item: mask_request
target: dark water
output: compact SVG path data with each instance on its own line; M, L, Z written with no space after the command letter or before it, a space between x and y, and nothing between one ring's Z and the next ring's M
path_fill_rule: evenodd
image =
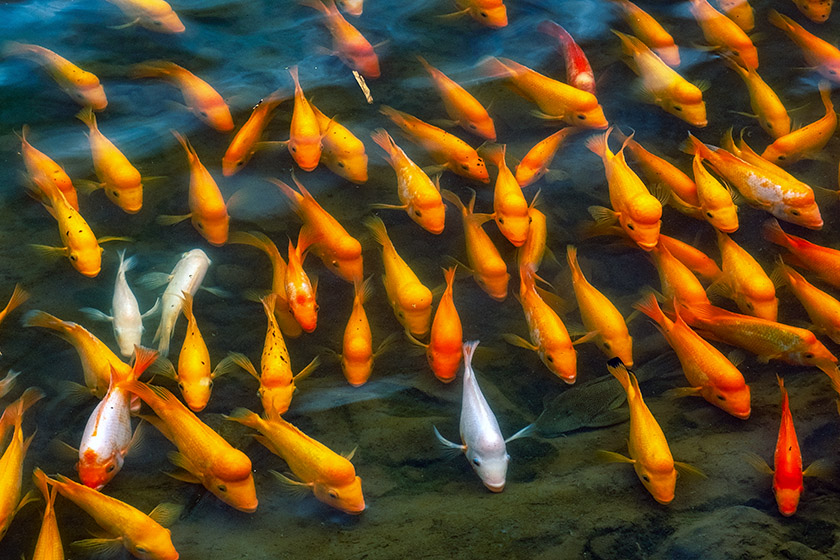
M200 246L214 260L205 283L236 294L227 300L200 292L194 308L214 363L230 351L242 351L257 362L266 328L262 308L238 295L250 288L268 288L271 273L264 255L244 246L210 247L187 222L168 228L155 223L157 215L186 213L188 174L185 157L168 129L184 131L227 197L242 192L232 213L232 230L264 230L282 248L300 224L267 176L289 180L293 164L285 148L262 150L239 175L222 179L220 161L231 136L211 130L177 105L181 94L164 82L128 78L130 64L161 57L179 63L211 83L229 102L238 128L259 99L280 86L292 87L286 68L297 63L306 93L366 142L371 163L369 183L356 187L322 168L296 175L364 247L365 275L381 275L379 251L361 223L371 203L397 203L394 174L368 136L378 126L396 130L377 110L381 102L429 120L446 115L415 55L421 54L487 104L512 161L555 129L530 116L530 105L473 69L484 55L505 56L562 79L563 65L549 40L534 31L546 16L565 25L590 57L607 118L688 170L690 159L678 150L690 127L653 106L640 103L610 27L626 29L608 1L509 1L509 27L489 31L466 18L442 21L435 16L455 10L451 3L367 0L362 18L352 21L377 46L383 77L369 81L375 103L369 106L342 62L315 52L330 41L314 10L290 2L193 2L174 3L188 30L180 36L159 35L139 28L110 29L126 19L108 2L19 2L0 5L0 37L48 46L99 76L111 103L98 117L101 129L145 175L163 177L148 183L143 211L131 217L112 205L101 191L81 198L82 212L97 234L131 236L134 243L106 245L102 273L95 279L82 278L65 260L47 261L34 254L28 243L58 244L55 222L25 194L16 130L29 123L32 143L64 166L73 179L94 178L84 126L73 117L79 108L33 64L17 59L0 60L0 298L20 282L33 294L26 306L79 322L116 348L109 325L87 321L79 307L109 308L120 245L140 260L130 284L147 271L169 272L184 251ZM675 502L661 507L645 492L629 466L597 464L595 450L626 451L627 424L551 440L512 441L508 484L502 495L488 493L461 456L447 461L433 439L432 424L453 440L457 437L461 381L445 386L434 380L424 358L403 342L378 359L370 382L357 390L346 384L338 364L327 362L302 384L286 418L339 453L359 446L354 463L363 481L368 510L354 518L330 509L309 496L299 500L284 493L268 471L285 465L220 416L241 405L259 411L255 382L243 372L220 379L202 418L252 457L260 505L255 515L242 514L166 475L170 445L156 431L105 491L147 512L162 500L187 504L189 512L173 526L173 540L182 558L476 558L840 558L836 517L840 502L834 476L808 480L798 514L787 520L777 513L768 478L754 472L739 455L746 450L770 459L778 430L778 393L774 373L785 375L805 464L821 457L836 465L837 413L826 378L816 370L747 360L742 369L753 390L753 415L744 423L697 399L667 400L659 394L686 381L665 371L641 387L663 428L675 458L703 469L709 479L679 479ZM549 222L549 248L562 257L566 243L577 243L587 276L627 314L646 286L659 286L655 271L645 255L605 239L581 239L587 206L608 202L602 163L584 148L581 134L562 150L554 164L567 178L526 189L528 199L539 187ZM504 345L502 333L528 333L517 299L494 303L467 277L456 281L455 296L467 339L480 339L490 351L476 359L480 383L507 436L538 416L544 399L567 389L530 352ZM38 431L24 466L74 476L73 461L54 455L47 446L57 438L76 446L94 402L73 408L57 399L60 380L81 381L81 368L73 348L47 333L18 326L19 311L0 327L1 367L22 370L18 388L40 385L50 397L26 419L26 434ZM750 110L741 79L698 45L704 40L685 2L640 2L672 32L681 48L683 76L712 83L705 95L710 126L694 133L714 144L727 127L747 128L750 144L759 149L770 141L753 120L731 112ZM803 22L791 2L754 1L761 76L775 88L799 125L823 115L814 77L791 42L765 20L771 6ZM421 230L401 212L380 212L400 253L429 287L441 284L445 254L465 261L460 217L449 210L445 233L436 237ZM352 302L352 288L311 259L306 267L319 278L320 321L315 333L287 342L296 371L326 347L338 349ZM0 558L30 557L40 521L39 505L22 509L0 547ZM662 230L716 255L713 229L666 208ZM743 206L737 238L769 271L776 253L757 233L767 215ZM790 171L813 186L836 190L837 140L825 148L826 160L800 162ZM68 557L82 557L68 543L88 536L96 524L61 497L56 508ZM821 244L836 245L838 197L817 190L826 227L817 233L786 225L785 230ZM376 343L399 328L380 285L366 307ZM630 323L638 365L667 350L664 341L643 318ZM580 380L605 374L604 358L591 344L577 348ZM478 188L478 211L492 208L492 190L445 172L440 183L466 197L468 187ZM267 130L266 139L287 139L292 103L285 103ZM790 294L781 291L779 318L789 323L808 319ZM564 286L567 268L547 261L540 273ZM806 27L832 42L840 34L835 21ZM489 223L487 229L510 264L514 250ZM148 309L159 293L135 288L142 310ZM396 139L421 166L431 163L410 142ZM172 340L173 358L183 339L183 319ZM565 317L570 326L580 322L575 311ZM146 322L149 346L156 321Z

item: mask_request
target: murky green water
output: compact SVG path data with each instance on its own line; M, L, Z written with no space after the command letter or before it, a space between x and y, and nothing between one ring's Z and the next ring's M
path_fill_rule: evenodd
M128 276L132 287L145 271L169 272L182 252L199 246L214 260L204 284L234 293L226 300L201 291L194 308L214 363L231 351L243 352L256 362L262 349L266 322L260 305L241 298L242 291L270 286L270 265L261 253L242 245L213 248L187 222L168 228L155 223L157 215L187 212L188 165L169 128L186 132L227 198L239 191L231 229L265 231L282 249L301 224L266 176L289 180L293 162L283 147L261 151L237 176L222 179L220 161L231 136L212 131L180 107L179 91L161 81L128 79L130 64L161 57L185 66L215 86L229 102L238 129L259 99L283 84L292 89L286 68L298 63L305 92L366 142L371 163L369 183L356 187L322 168L296 175L364 247L365 275L381 275L379 251L361 223L371 203L397 203L394 174L368 136L378 126L397 131L377 110L381 102L429 120L446 115L415 55L419 54L470 89L489 108L512 162L554 129L528 114L532 106L472 68L485 55L505 56L562 79L564 67L551 42L534 29L546 16L567 26L590 57L607 118L688 170L690 159L678 150L689 127L634 97L633 77L609 28L625 29L608 1L509 1L510 26L499 30L481 28L469 19L439 20L435 16L455 10L448 1L406 2L367 0L362 18L353 21L378 48L383 77L369 81L375 103L368 106L350 73L338 60L315 53L330 41L314 10L290 2L173 2L188 30L181 36L158 35L138 28L110 29L126 20L114 6L101 1L82 3L55 0L0 5L0 37L51 47L100 77L111 102L98 116L100 127L145 175L163 177L148 183L143 211L130 217L111 204L100 191L81 198L82 212L97 234L131 236L134 243L107 245L101 274L95 279L82 278L65 260L45 261L28 244L58 244L55 221L25 193L16 130L29 123L32 143L64 166L73 179L94 178L84 126L73 117L79 108L31 63L13 58L0 61L0 295L4 300L18 281L33 294L23 310L42 309L61 318L80 322L116 349L110 325L86 321L79 307L109 309L119 246L138 256L139 268ZM708 480L679 479L674 503L661 507L645 492L629 466L596 463L595 450L626 451L627 424L551 440L519 440L509 444L511 463L504 493L488 493L461 456L447 461L434 439L432 425L456 440L461 394L460 381L442 386L405 341L378 359L370 383L355 389L346 384L338 363L328 361L301 385L286 418L339 453L358 447L354 463L363 481L368 510L356 518L331 510L314 499L289 497L267 470L286 466L222 416L240 405L259 411L256 382L243 372L220 379L201 418L252 457L260 505L255 515L242 514L162 473L172 470L165 456L173 447L153 429L141 453L131 458L104 491L147 512L163 500L186 504L186 513L171 529L181 558L649 558L840 558L836 513L840 504L835 476L809 480L797 515L787 520L777 513L768 478L754 472L740 456L746 450L771 458L780 419L774 372L785 375L805 465L821 457L836 465L837 413L826 378L815 369L746 361L741 368L753 390L752 418L740 422L699 399L666 400L661 392L686 383L678 371L663 371L641 386L670 443L675 458L700 467ZM657 274L645 255L606 238L581 239L587 206L608 202L603 166L584 146L580 134L554 160L568 178L527 188L527 198L542 187L543 210L549 215L549 247L561 258L567 243L577 243L587 276L627 314L646 286L658 286ZM520 305L513 296L495 303L468 276L455 282L455 298L467 339L480 339L489 352L476 358L479 381L507 436L538 416L544 399L568 389L531 353L505 344L502 333L528 333ZM0 327L1 367L22 370L19 387L41 386L49 396L26 421L26 434L38 430L24 468L75 476L73 461L53 454L48 443L57 438L76 446L94 403L72 408L58 399L59 382L82 380L80 362L71 346L41 330L21 328L19 311ZM704 41L684 2L640 2L668 27L682 48L684 76L712 83L705 95L710 125L694 133L713 144L727 127L748 128L750 144L761 149L769 139L752 120L731 112L750 110L741 80L708 52L690 48ZM765 20L772 6L804 22L789 2L755 1L761 76L779 93L797 124L809 123L822 115L814 73L808 72L794 45ZM460 217L450 209L442 236L425 233L398 211L379 211L399 251L428 286L441 285L445 255L465 260ZM338 350L352 302L352 287L333 276L313 257L306 268L319 278L320 321L316 332L287 342L296 372L326 347ZM0 558L31 557L42 511L37 504L22 509L0 547ZM737 239L769 270L777 251L759 237L765 213L743 206ZM666 208L662 230L717 255L713 229ZM790 171L813 186L836 189L837 140L825 149L826 161L800 162ZM68 545L97 527L80 509L59 497L57 510L68 557L82 557ZM785 225L786 231L836 247L838 197L818 190L817 198L827 225L820 233ZM376 343L399 328L380 282L366 307ZM668 348L644 318L630 323L639 366ZM445 172L440 183L466 197L468 186L478 189L478 211L492 209L492 189ZM591 344L578 347L579 380L606 374L603 357ZM779 318L788 324L808 319L791 294L781 291ZM268 129L266 139L287 139L292 103L285 103ZM567 268L547 261L540 274L566 286ZM840 35L836 21L806 27L832 42ZM490 223L486 228L510 264L514 250ZM419 150L395 134L398 143L423 166L430 163ZM135 288L142 310L150 308L159 293ZM183 339L183 319L172 340L173 359ZM572 326L581 320L573 310L565 318ZM148 346L156 322L146 322Z

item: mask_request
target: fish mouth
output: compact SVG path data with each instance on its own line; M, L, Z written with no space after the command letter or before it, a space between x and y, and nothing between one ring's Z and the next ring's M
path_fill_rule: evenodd
M484 482L485 487L494 493L499 493L503 491L505 486L505 482L502 482L498 484L493 484L488 482Z

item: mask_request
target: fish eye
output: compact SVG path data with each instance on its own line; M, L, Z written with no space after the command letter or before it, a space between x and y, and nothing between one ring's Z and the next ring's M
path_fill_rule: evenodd
M650 477L646 474L642 477L645 482L650 482Z
M337 261L332 261L332 263L331 263L334 267L338 268L339 266L339 262Z
M153 24L157 26L161 26L163 24L159 21L155 20L154 22L153 20Z
M119 198L119 192L117 191L111 191L112 195L116 198Z
M338 499L339 497L339 496L338 492L334 490L330 490L328 494L333 499Z
M461 168L464 170L468 170L469 168L470 167L466 164L461 164Z
M554 363L554 360L552 356L548 354L547 359L550 363Z
M726 397L722 395L717 395L717 399L721 401L726 401Z
M292 146L294 147L291 147L291 151L294 152L296 152L296 147Z
M786 160L786 156L784 155L779 155L778 158L781 162L782 161Z
M489 17L488 16L486 12L479 12L480 16L485 18Z
M605 349L610 350L611 348L611 346L609 342L604 342L603 345Z
M628 223L627 226L631 231L635 231L635 227L632 223Z
M149 553L147 552L149 551L145 548L140 546L136 546L135 549L138 553L145 554Z
M753 304L750 302L746 302L746 308L752 311L754 308Z
M244 165L244 161L242 160L236 162L236 166L239 167L243 165Z
M479 458L477 457L475 457L472 462L476 466L481 466L481 462Z
M75 254L71 254L69 257L70 260L75 262L77 260L77 256Z
M200 229L204 229L203 224L199 222L198 221L197 226Z
M319 311L320 307L317 303L314 308L316 312Z
M580 120L585 120L586 118L586 116L582 114L578 114L577 117Z
M414 211L415 216L420 217L422 217L422 215L421 211L417 210Z
M706 215L708 218L712 218L714 217L712 212L707 210Z
M529 224L532 223L533 219L530 215L529 218Z
M112 463L110 464L109 464L105 471L109 473L115 470L116 465Z
M202 117L206 117L208 116L206 112L207 111L200 111L199 113Z
M502 224L504 224L504 218L499 217L501 218L499 218L499 223Z
M791 214L795 216L799 216L800 214L800 212L799 211L794 209L795 210L791 210Z
M184 386L183 382L179 382L178 385L179 389L184 390Z
M475 124L471 123L469 123L468 127L474 130L477 128Z
M227 490L227 489L226 485L222 484L221 484L217 486L217 489L221 492L226 492Z
M682 107L678 105L674 105L673 107L676 111L680 112L682 111Z
M345 166L343 162L338 162L338 167L343 168L345 168Z
M805 353L804 356L807 359L812 359L816 356L813 353L809 352L807 353Z

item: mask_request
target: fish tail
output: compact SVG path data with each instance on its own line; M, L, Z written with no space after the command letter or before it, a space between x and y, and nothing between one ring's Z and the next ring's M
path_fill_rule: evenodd
M130 77L135 78L158 78L170 76L182 69L181 67L169 61L163 60L152 60L136 64L131 68Z
M76 114L76 118L83 122L89 129L93 131L98 130L96 118L93 112L93 108L88 105L82 109Z
M50 489L50 480L39 467L33 473L33 482L42 494L47 505L46 509L48 513L53 508L57 492Z
M492 163L498 168L506 167L505 161L506 149L506 144L497 144L487 144L479 149L479 155L486 160L490 161Z
M169 130L182 146L190 158L197 158L197 154L189 141L186 137L179 132L173 129Z
M194 321L193 308L193 298L192 294L186 291L181 291L183 302L182 311L186 319L190 322Z
M269 113L273 111L283 102L287 100L290 97L285 88L282 87L275 90L260 102L264 104Z
M372 140L391 156L396 145L393 139L385 129L377 128L371 135Z
M23 414L32 406L45 396L42 390L36 387L30 387L14 402L7 406L0 420L0 426L13 426L18 427L21 425Z
M791 19L781 14L777 11L775 9L771 9L768 14L768 20L771 24L784 31L790 31L795 28Z
M819 92L827 114L833 113L834 107L830 97L831 93L831 87L828 81L822 79L819 83Z
M407 123L407 119L409 115L401 111L397 110L392 107L384 104L380 106L380 113L387 117L391 120L396 124L401 127L405 126Z
M712 151L701 141L689 132L689 136L682 150L690 155L699 155L700 158L707 159L712 155Z
M153 340L158 340L158 352L161 357L166 357L168 356L170 341L171 331L168 336L164 336L164 326L163 322L160 323L157 329Z
M613 29L611 29L612 33L616 35L620 40L622 44L622 51L624 55L632 57L634 53L640 50L639 43L641 42L636 38Z
M29 299L30 294L20 286L21 285L16 283L12 296L4 309L0 313L0 317L3 317Z
M255 429L262 424L262 421L258 414L244 407L240 407L233 410L230 414L225 416L226 420L230 420Z
M603 159L608 152L609 152L608 141L609 136L612 131L612 126L604 133L592 136L585 142L585 146L591 151Z
M567 45L572 39L571 35L562 26L551 20L544 20L537 25L537 31L555 38L564 45Z
M126 259L125 257L126 249L119 249L118 255L120 260L118 270L118 274L124 274L131 270L135 267L137 262L136 255Z
M22 43L15 41L7 41L3 43L2 50L2 57L21 56L26 56L34 53L33 52L32 45Z
M471 369L471 365L472 359L476 349L481 342L477 340L469 341L464 343L462 348L464 359L465 366L465 370Z
M297 0L300 5L312 8L317 10L321 12L325 15L329 15L330 11L328 7L320 0Z
M65 334L76 324L61 320L54 316L40 310L32 310L23 317L22 322L23 326L28 327L41 327L56 331L61 334Z
M455 265L444 270L445 281L446 283L446 288L444 294L452 295L453 288L457 265Z
M136 395L153 409L157 411L165 401L168 401L172 395L169 391L162 387L154 386L148 384L137 380L122 382L121 387L127 391Z
M139 379L148 367L157 360L159 353L155 350L140 346L135 346L135 351L134 362L132 370L132 380Z
M577 257L577 247L573 245L567 245L567 262L571 270L573 278L574 277L582 276L582 272L579 265Z
M373 281L372 283L373 275L361 282L357 281L354 282L354 287L355 299L360 305L365 303L370 297L373 291Z
M633 307L646 315L658 324L663 326L667 320L653 293L648 293L643 299L633 305Z
M300 202L305 196L299 193L286 183L274 178L269 178L268 181L276 185L287 198L293 210L297 213L300 211Z
M733 131L733 127L729 127L724 133L721 138L721 143L720 147L736 155L738 154L739 150L734 141ZM695 157L700 157L699 154L695 153Z
M764 222L761 229L763 238L772 243L783 247L789 250L793 250L793 245L788 235L782 228L776 218L771 218Z
M244 232L238 231L230 234L229 239L229 243L249 245L259 249L265 253L270 257L279 256L279 251L276 246L265 234L256 231L252 232Z
M446 189L441 189L441 194L442 198L455 205L457 209L461 211L462 214L468 214L467 208L466 208L461 200L458 195L451 191Z
M363 220L364 225L370 230L376 242L385 247L391 247L392 243L389 237L384 223L381 218L375 215L371 215Z
M289 73L294 82L296 94L302 94L302 89L299 80L299 69L297 65L292 65L288 70Z
M616 357L611 359L607 362L607 366L609 373L613 375L621 384L625 391L629 389L631 384L629 371L624 364L619 358Z
M492 78L503 79L508 79L515 76L514 72L506 65L497 58L492 56L481 58L477 65L485 76Z
M417 55L416 58L424 68L429 74L435 74L433 73L437 70L427 62L423 56Z
M782 377L780 377L777 372L776 375L777 381L780 389L781 397L781 405L783 411L789 409L789 401L788 392L784 385L784 381Z
M266 315L270 320L274 314L276 304L277 294L271 293L259 299L262 304Z

